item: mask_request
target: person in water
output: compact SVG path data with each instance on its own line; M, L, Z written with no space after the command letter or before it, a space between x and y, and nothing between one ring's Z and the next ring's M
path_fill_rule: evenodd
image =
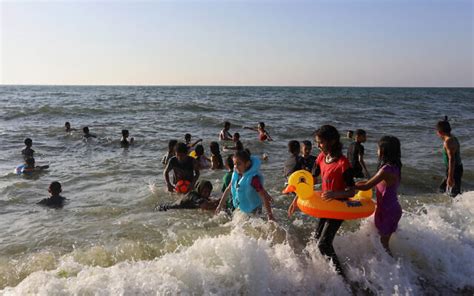
M230 184L232 177L234 169L233 155L229 155L226 159L225 168L226 166L227 171L224 175L222 181L222 185L221 192L224 193L226 189ZM226 205L226 209L230 211L231 212L235 209L232 202L232 198L228 199L227 200Z
M321 176L322 190L321 197L326 200L341 199L347 199L355 195L353 171L348 160L342 153L342 144L340 141L340 135L336 128L330 125L323 125L315 133L315 140L322 153L319 154L316 161L314 170L314 177ZM345 274L333 247L333 241L338 230L342 224L344 220L323 218L320 219L316 229L315 237L318 242L318 247L322 255L329 257L335 266L337 272L345 278ZM288 210L288 215L290 218L296 209L297 198L296 196Z
M254 127L243 127L244 129L248 129L253 130L258 132L258 136L260 141L273 141L273 140L269 134L265 129L265 123L263 122L259 122L256 128Z
M354 134L353 130L348 130L346 136L347 139L353 140L353 136Z
M159 211L166 211L172 209L194 209L211 210L215 210L218 204L219 200L211 200L210 197L213 187L210 181L202 180L196 183L196 188L185 195L177 201L171 204L163 204L156 208Z
M34 153L35 151L31 148L33 144L33 143L32 139L28 138L27 137L24 141L25 147L21 152L22 155L24 160L27 160L28 158L32 158L34 157Z
M366 140L366 132L360 128L355 131L355 141L350 144L348 148L347 154L347 158L348 158L351 164L354 171L354 177L359 178L370 178L370 175L365 164L364 159L364 146L362 145Z
M122 131L122 137L120 143L122 148L126 148L133 144L134 143L134 139L133 137L128 140L129 135L129 131L125 129L123 130Z
M443 151L442 149L443 160L446 167L446 177L439 186L440 192L447 192L451 197L455 197L462 192L461 183L463 172L463 166L461 158L460 145L458 140L451 132L451 127L446 115L445 120L437 122L437 135L443 140Z
M263 177L260 172L260 158L250 155L246 150L235 152L233 156L234 167L234 171L229 185L223 193L216 211L216 213L220 212L227 205L227 197L231 191L232 195L233 206L246 214L256 214L260 213L263 205L265 208L267 214L268 220L274 220L273 214L271 206L272 198L264 188L263 185Z
M190 182L190 188L192 189L196 183L198 179L200 174L197 162L194 158L188 155L188 146L184 143L181 142L176 145L176 155L170 158L166 167L164 171L164 176L168 191L171 192L175 191L175 186L177 182L181 180L185 180ZM169 174L173 170L173 183L170 181Z
M311 154L312 150L312 145L311 141L305 140L306 141L302 141L301 153L302 169L312 172L317 157Z
M389 255L393 256L389 247L389 242L391 235L396 231L400 219L402 215L402 209L398 201L397 194L397 190L400 184L402 163L401 162L401 153L400 142L397 137L389 136L383 136L378 143L378 156L379 160L378 171L370 180L357 182L354 187L359 190L369 190L375 186L376 190L377 205L374 217L375 219L375 225L380 235L381 243Z
M224 128L220 131L219 138L222 141L232 141L233 139L232 135L231 134L229 131L231 126L230 122L226 121L225 123L224 121Z
M211 169L215 170L218 169L223 169L224 167L223 160L220 152L220 148L218 143L213 141L213 142L210 143L211 159Z
M299 142L295 140L291 140L288 144L288 151L290 155L289 156L285 162L284 167L284 176L287 178L294 172L298 170L302 169L303 165L302 160L299 154L300 154L300 144Z
M191 141L192 137L191 134L187 133L185 135L185 144L187 145L188 149L188 151L191 151L198 143L202 142L202 139L200 139L196 140L193 144Z
M65 200L67 199L63 197L59 194L62 192L62 187L60 183L56 181L51 183L48 189L49 194L50 192L50 197L48 198L43 199L37 203L37 204L53 208L62 208Z
M73 131L77 131L75 130L77 129L71 128L71 126L70 122L65 122L65 131L68 133Z
M96 138L97 136L93 134L91 134L88 127L87 126L83 128L83 138L87 139L92 138Z
M239 151L244 150L244 147L241 141L240 140L240 135L237 131L233 136L234 146L224 146L224 149L229 150L234 150Z
M175 151L178 141L176 140L169 140L168 145L168 152L164 155L162 159L162 164L166 166L171 158L172 157L176 155L176 151Z
M32 157L26 159L24 164L18 167L17 168L16 170L17 174L30 174L44 170L49 168L49 165L37 166L35 164L35 159Z
M209 169L211 166L211 161L205 155L205 153L203 145L199 144L200 145L196 145L195 149L197 165L199 170Z

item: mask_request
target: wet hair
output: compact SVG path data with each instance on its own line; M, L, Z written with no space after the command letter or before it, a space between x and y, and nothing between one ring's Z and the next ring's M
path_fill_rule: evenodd
M355 135L358 136L366 136L366 131L362 129L358 129L355 131Z
M201 194L203 189L207 187L208 188L209 188L212 193L213 187L213 186L211 182L207 180L200 180L196 185L196 192L197 190L198 194Z
M32 146L33 143L31 138L27 138L24 140L24 144L27 146Z
M240 133L236 132L235 132L233 136L234 141L236 138L239 139L240 139Z
M210 150L213 155L220 155L220 151L219 144L216 142L214 141L210 143Z
M65 122L65 126L70 126L70 122Z
M305 140L301 142L303 143L302 144L305 146L310 148L311 149L312 148L312 144L311 141Z
M300 150L300 144L299 142L295 140L292 140L288 142L288 151L293 154L299 154Z
M265 127L265 123L263 122L259 122L258 125L262 128L264 129Z
M174 150L178 142L179 141L172 139L174 140L169 140L168 145L168 151L171 152L173 151L171 150Z
M33 166L34 168L35 164L35 159L32 157L27 158L25 161L25 163L28 167Z
M89 129L87 126L83 128L83 132L87 134L89 133Z
M50 190L51 194L60 194L62 190L62 187L60 183L56 181L55 181L51 183L49 187L49 192Z
M224 124L224 128L230 127L231 124L229 123L231 122L225 121Z
M447 116L445 116L444 120L438 122L436 127L438 131L449 135L451 132L451 127Z
M226 159L226 165L227 165L229 169L233 170L234 164L233 160L233 156L231 155L229 155Z
M191 140L191 134L187 133L186 133L184 137L186 141L187 140Z
M340 141L340 135L336 128L334 126L328 125L324 125L314 132L314 135L329 142L334 141L334 142L328 149L331 156L335 157L339 157L342 156L342 144Z
M203 155L204 153L204 149L203 145L199 144L200 145L196 145L195 150L196 155L199 156Z
M236 151L233 155L233 157L237 158L244 162L250 161L250 154L248 150L249 149L244 149L246 150Z
M125 137L129 135L129 131L125 129L123 129L122 132L122 136Z
M399 139L393 136L384 136L378 141L378 146L380 151L379 162L378 168L380 169L383 165L388 164L398 166L401 171L402 166L401 157L401 147Z
M178 153L182 153L187 154L188 150L188 148L186 144L181 142L178 142L176 145L176 152Z

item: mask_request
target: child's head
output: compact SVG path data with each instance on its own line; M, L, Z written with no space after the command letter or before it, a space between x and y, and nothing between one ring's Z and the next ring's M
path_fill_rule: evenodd
M89 129L87 126L83 128L84 135L85 134L89 134Z
M225 166L226 164L226 169L231 170L233 170L234 166L233 156L231 155L229 155L226 159L226 161Z
M65 128L69 130L71 127L70 122L65 122Z
M315 137L315 141L316 141L320 150L325 154L330 154L331 156L338 157L342 155L342 144L340 141L340 135L336 128L330 125L324 125L314 133Z
M218 143L214 141L210 143L210 150L213 155L219 155L220 153L220 148Z
M28 168L34 168L35 166L35 159L33 157L29 157L25 159L25 163L27 167Z
M301 149L301 154L302 152L303 157L306 157L310 155L312 150L312 145L311 141L306 140L302 142L303 145Z
M185 141L188 142L192 141L191 140L191 135L192 134L186 133L184 137L185 137Z
M177 140L169 140L168 145L168 152L171 153L175 153L175 149L178 142Z
M129 131L125 129L123 129L122 132L122 136L123 138L127 138L129 135Z
M188 148L186 144L181 142L178 142L176 146L176 156L178 160L179 161L183 161L186 157L188 152Z
M294 155L299 155L300 151L300 144L299 142L295 140L292 140L288 142L288 152Z
M201 198L208 199L213 189L212 183L210 181L204 180L202 180L197 183L196 188L198 193Z
M243 151L236 151L233 156L234 168L241 175L251 167L251 165L250 154L245 150L241 150Z
M237 131L235 134L234 132L233 138L234 142L236 142L240 140L240 135Z
M199 144L200 145L196 145L195 150L196 156L199 156L197 157L204 155L204 149L203 145Z
M59 195L62 191L62 188L60 183L56 181L51 183L48 189L48 192L52 195L50 196L55 196Z
M365 130L361 129L357 129L355 132L355 140L360 143L362 143L366 141L366 134Z
M230 122L226 121L225 123L224 121L224 130L229 130L231 126Z
M447 117L447 115L444 120L440 121L438 121L436 128L437 128L437 132L438 136L442 137L443 136L450 136L451 132L451 127Z
M352 139L353 137L354 132L352 130L348 130L347 133L347 138Z
M28 147L31 147L33 143L32 140L33 139L27 138L24 140L24 144Z
M393 136L383 136L378 143L378 149L379 161L380 165L389 164L396 165L400 167L400 169L402 165L401 160L401 147L399 139Z
M265 123L263 122L259 122L258 124L258 128L263 130L264 128L265 130Z

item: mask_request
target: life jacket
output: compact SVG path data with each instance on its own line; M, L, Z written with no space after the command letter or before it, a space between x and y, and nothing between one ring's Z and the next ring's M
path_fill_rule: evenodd
M261 162L257 157L251 155L251 167L242 175L240 180L238 172L234 170L231 181L231 188L232 194L233 204L235 208L239 208L243 212L250 213L257 208L262 206L262 202L259 195L255 189L251 184L252 180L254 176L258 176L262 185L264 180L262 176L259 171Z

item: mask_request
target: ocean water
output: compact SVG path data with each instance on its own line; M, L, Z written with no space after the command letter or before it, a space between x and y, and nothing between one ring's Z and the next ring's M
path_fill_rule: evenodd
M289 140L312 140L311 133L322 124L333 124L344 134L349 129L364 128L368 134L365 159L372 173L376 168L376 142L383 134L395 135L401 140L403 168L399 199L404 211L399 227L390 242L395 258L389 257L382 248L372 218L345 222L334 242L335 250L343 262L352 285L362 294L399 295L472 295L474 291L474 175L472 169L474 162L474 89L222 87L150 87L0 86L0 295L154 295L159 294L212 295L351 295L351 288L335 272L333 267L320 255L312 236L317 220L298 212L290 221L285 215L291 199L280 193L284 186L283 169ZM203 139L207 154L210 141L215 141L225 119L232 123L231 132L240 132L243 144L257 155L268 154L269 158L262 166L266 188L275 200L273 207L278 224L268 223L263 219L236 214L232 217L195 210L153 211L156 204L173 201L177 196L165 191L161 158L166 151L168 139L182 140L186 132ZM441 154L442 141L435 134L434 125L445 115L449 115L455 136L460 140L464 169L463 194L454 200L436 191L445 172ZM50 164L49 170L31 177L15 175L12 170L22 162L21 152L25 137L32 138L37 164ZM62 182L63 194L68 200L63 210L46 209L35 204L47 195L48 184L56 180ZM275 142L259 143L255 132L241 129L243 125L256 125L260 120L265 122ZM203 171L200 175L214 183L213 196L219 197L223 171ZM127 149L120 148L120 131L127 128L137 144ZM81 139L82 126L87 126L99 138L87 142ZM62 126L68 120L77 131L67 134Z

